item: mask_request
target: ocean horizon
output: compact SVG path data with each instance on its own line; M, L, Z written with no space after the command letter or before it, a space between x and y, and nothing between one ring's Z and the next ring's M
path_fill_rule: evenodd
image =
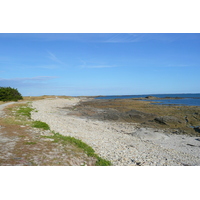
M173 98L179 97L177 98L184 98L182 99L172 99L154 100L142 100L145 101L152 101L156 103L154 104L163 105L175 105L196 106L200 106L200 93L178 93L176 94L152 94L134 95L109 95L96 97L95 99L121 99L138 98L144 98L148 96L152 96L160 98L164 98L168 97Z

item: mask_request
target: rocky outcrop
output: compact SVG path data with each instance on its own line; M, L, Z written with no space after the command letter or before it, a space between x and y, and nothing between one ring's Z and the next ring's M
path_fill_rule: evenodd
M151 96L148 96L144 98L148 99L159 99L157 97Z
M177 124L181 124L185 122L173 116L159 116L161 117L157 117L153 120L156 120L154 121L160 124L167 125Z
M147 121L145 120L151 120L156 117L156 115L142 112L137 110L132 109L132 110L129 111L124 113L123 118L129 118L133 120L134 121L143 120Z

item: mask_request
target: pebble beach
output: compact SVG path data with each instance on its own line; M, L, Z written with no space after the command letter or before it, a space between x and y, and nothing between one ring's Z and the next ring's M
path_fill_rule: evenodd
M39 120L45 122L49 125L51 130L66 136L71 136L81 140L91 146L99 156L110 161L115 166L200 166L200 137L193 137L185 135L179 135L167 133L162 130L150 128L141 128L135 123L128 123L108 121L103 121L75 116L69 115L67 109L62 109L67 107L69 108L79 103L80 99L79 98L65 99L56 98L58 99L47 99L35 101L32 102L32 107L36 109L39 112L32 112L31 117L34 120Z

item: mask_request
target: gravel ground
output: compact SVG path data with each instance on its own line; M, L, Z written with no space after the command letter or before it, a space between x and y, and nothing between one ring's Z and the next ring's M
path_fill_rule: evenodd
M75 98L70 100L68 99L61 99L49 99L34 101L31 105L39 111L37 112L32 112L32 119L46 122L50 127L54 131L67 136L72 136L81 140L91 146L101 157L111 161L113 165L118 166L182 166L186 165L193 166L200 165L200 137L191 137L184 135L180 135L168 134L160 130L149 128L139 128L135 123L124 123L105 121L101 121L84 118L81 118L77 116L68 115L67 109L61 109L64 107L69 107L77 104L81 99Z
M33 166L31 165L40 166L80 166L85 165L90 166L94 166L96 162L96 158L88 156L86 154L83 150L79 148L75 145L69 144L71 143L62 144L62 142L54 142L53 143L54 139L41 137L42 136L50 136L54 134L48 130L43 130L38 128L34 128L28 125L24 125L20 124L20 121L23 122L23 119L22 121L17 119L15 122L19 121L19 124L10 122L6 124L3 118L12 117L14 121L14 116L5 110L4 109L8 106L12 104L18 104L26 102L10 102L0 105L0 166Z
M5 115L4 111L2 110L7 106L13 104L15 102L8 102L10 103L5 103L1 105L0 106L0 117L4 117Z

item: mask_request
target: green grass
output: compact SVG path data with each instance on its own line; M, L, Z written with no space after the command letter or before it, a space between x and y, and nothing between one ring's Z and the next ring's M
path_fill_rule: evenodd
M96 165L97 166L111 166L112 165L110 161L103 159L96 155L97 160Z
M27 145L33 145L37 143L35 142L27 142L23 144Z
M30 120L31 118L31 111L35 110L34 109L27 106L23 106L19 107L19 108L16 112L17 115L20 115L28 117Z
M54 135L52 136L45 136L43 137L54 139L54 142L61 142L63 144L69 143L73 144L82 149L83 149L86 154L91 157L95 157L97 159L96 166L110 166L111 164L111 162L101 158L96 154L95 153L95 152L92 147L91 147L85 143L80 140L73 137L68 136L64 136L58 133L54 133Z
M44 122L39 121L35 121L32 123L32 127L39 128L41 128L45 130L50 130L50 129L49 125Z

